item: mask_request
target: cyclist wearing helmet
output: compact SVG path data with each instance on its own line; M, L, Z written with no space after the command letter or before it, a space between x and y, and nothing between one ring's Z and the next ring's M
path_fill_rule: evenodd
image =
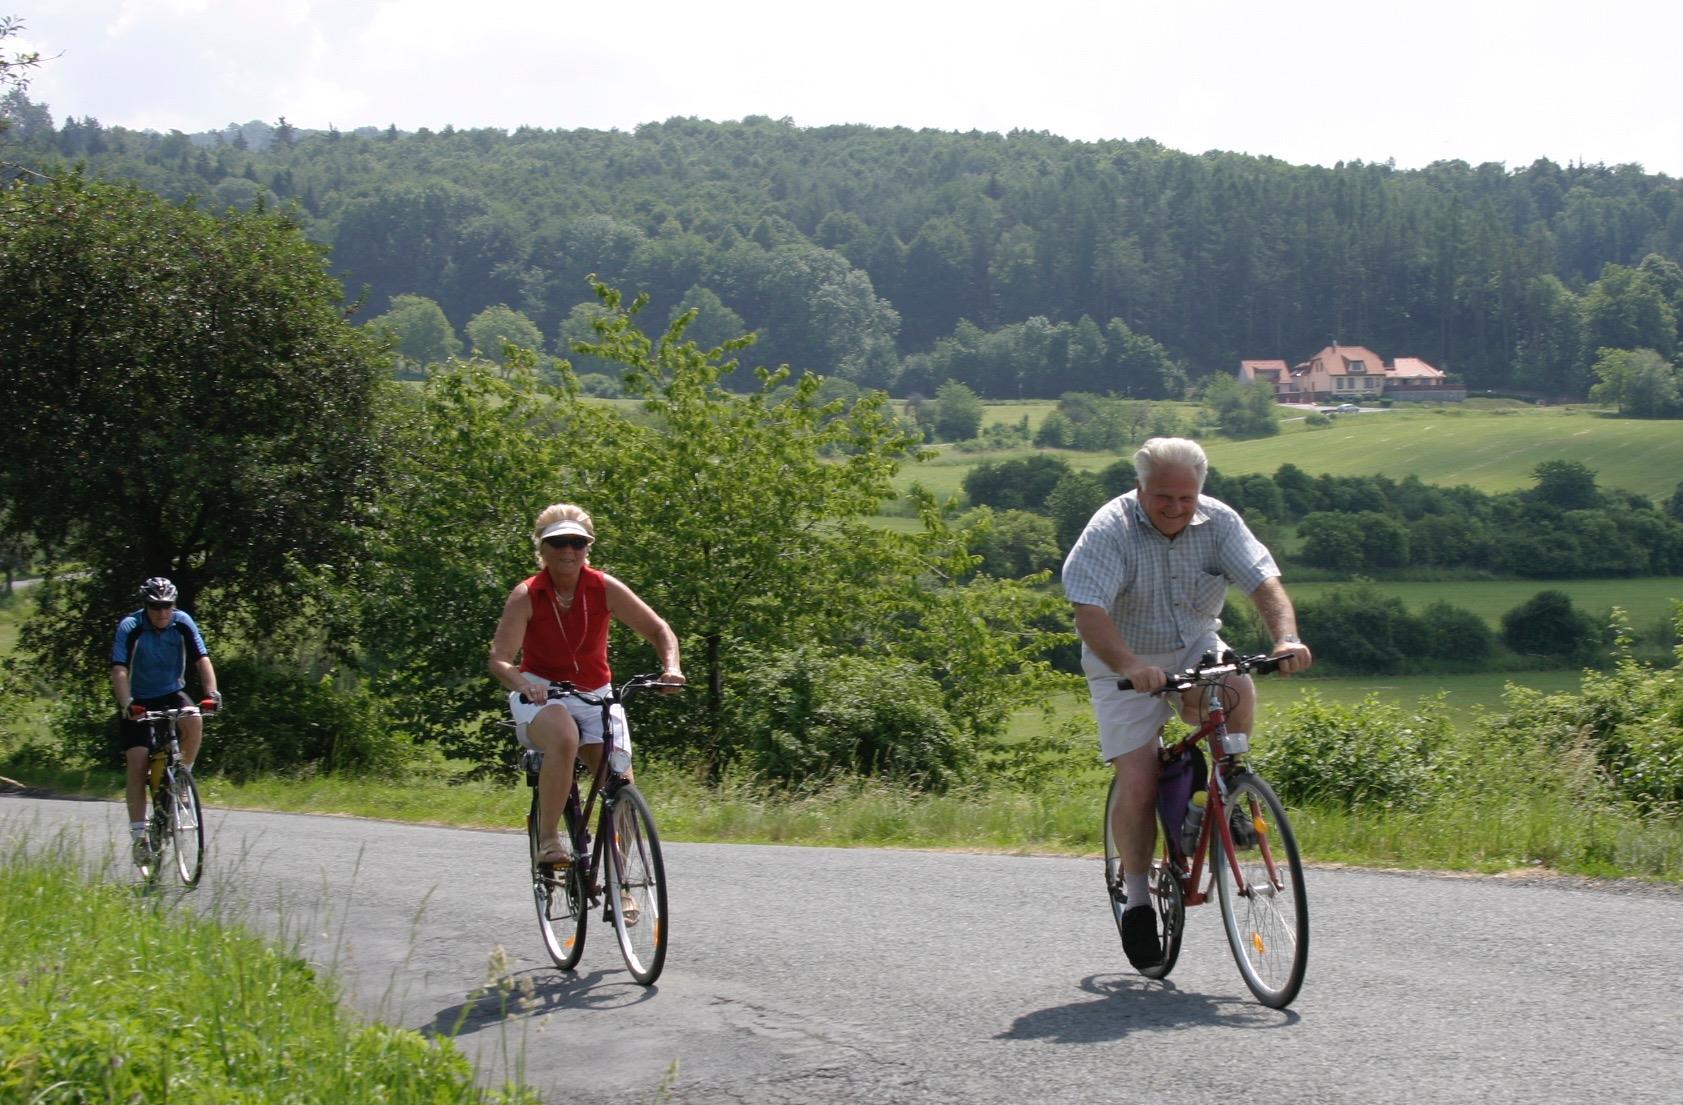
M129 719L130 706L166 710L193 704L185 693L187 662L193 662L203 694L220 706L222 699L211 660L194 618L176 607L177 587L165 577L147 578L138 591L144 606L127 615L118 624L111 659L112 689L122 715L121 732L127 769L126 798L136 863L147 862L145 829L146 787L150 754L150 727ZM178 729L183 765L190 770L202 741L203 723L199 716L180 717Z

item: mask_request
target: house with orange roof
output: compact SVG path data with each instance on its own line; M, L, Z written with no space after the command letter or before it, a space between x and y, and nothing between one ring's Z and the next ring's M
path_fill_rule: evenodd
M1466 396L1465 387L1422 359L1402 356L1387 366L1379 355L1364 347L1333 343L1300 364L1288 368L1284 360L1241 360L1239 378L1244 382L1267 381L1273 388L1277 401L1287 403L1360 403L1376 401L1382 396L1397 400L1462 401Z

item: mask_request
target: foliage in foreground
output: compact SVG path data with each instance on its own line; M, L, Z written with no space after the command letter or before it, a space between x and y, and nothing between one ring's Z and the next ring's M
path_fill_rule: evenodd
M0 869L0 1017L0 1100L24 1102L170 1102L235 1105L310 1101L376 1105L536 1105L536 1095L520 1087L488 1092L475 1086L472 1065L449 1041L434 1042L413 1031L353 1021L338 1005L334 988L299 960L245 932L188 910L168 911L160 899L139 899L131 888L84 878L81 857L61 839L43 853L29 858L17 844Z
M1374 829L1383 827L1416 844L1410 863L1432 862L1425 851L1454 867L1535 863L1600 874L1675 875L1683 858L1683 648L1674 667L1656 669L1625 656L1610 673L1586 672L1580 693L1541 696L1510 686L1503 708L1457 730L1441 701L1410 712L1372 696L1355 708L1329 705L1313 694L1279 720L1259 743L1252 762L1289 803L1309 808L1338 831L1351 853L1373 863Z

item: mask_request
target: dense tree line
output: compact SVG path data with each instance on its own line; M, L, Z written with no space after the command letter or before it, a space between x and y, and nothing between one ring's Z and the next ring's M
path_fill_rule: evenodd
M1413 477L1310 475L1289 462L1272 474L1230 476L1211 470L1204 491L1241 511L1255 530L1267 537L1282 525L1295 525L1298 540L1297 563L1346 575L1406 569L1466 571L1531 578L1554 578L1683 575L1683 486L1663 505L1633 493L1599 488L1593 471L1578 462L1554 460L1537 465L1534 486L1518 493L1490 494L1465 486L1442 488ZM969 506L997 511L1027 511L1047 518L1060 548L1066 550L1097 506L1131 488L1134 474L1126 459L1097 474L1077 470L1055 453L1040 453L1029 457L981 463L967 473L962 484ZM1037 560L1040 567L1053 567L1056 549Z
M173 200L196 195L207 208L294 205L353 293L367 285L370 316L400 309L405 295L433 301L459 335L479 312L500 305L530 321L548 353L568 354L578 311L593 309L586 276L650 292L660 312L727 312L762 336L758 355L908 394L957 378L986 397L1051 396L1073 390L1161 396L1182 379L1232 371L1241 357L1303 358L1332 338L1429 360L1478 388L1522 387L1553 395L1585 393L1604 349L1677 354L1683 287L1683 183L1630 166L1442 163L1411 171L1361 162L1320 169L1230 153L1183 154L1147 141L1072 142L1043 132L956 133L856 126L808 128L759 116L724 124L677 118L623 132L477 129L316 131L253 122L208 135L136 133L85 117L61 122L19 93L7 101L9 159L39 166L74 158L96 175L128 178Z

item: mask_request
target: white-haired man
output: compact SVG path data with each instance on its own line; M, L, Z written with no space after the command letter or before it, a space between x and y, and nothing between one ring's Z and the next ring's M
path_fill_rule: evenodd
M1102 756L1114 766L1118 793L1110 824L1122 866L1127 901L1122 924L1124 951L1137 968L1159 963L1163 955L1150 902L1148 874L1156 842L1156 797L1162 729L1176 710L1190 724L1202 719L1205 703L1151 694L1164 686L1169 671L1185 670L1207 652L1221 653L1220 614L1230 583L1248 594L1271 635L1283 675L1307 669L1313 656L1297 635L1295 613L1272 556L1231 507L1201 494L1209 464L1203 450L1194 440L1153 437L1134 456L1137 488L1107 503L1095 513L1066 557L1061 578L1082 644L1082 662L1100 732ZM1237 699L1226 704L1231 732L1248 733L1255 722L1255 688L1248 676L1232 682ZM1134 691L1117 689L1121 678L1131 680Z

